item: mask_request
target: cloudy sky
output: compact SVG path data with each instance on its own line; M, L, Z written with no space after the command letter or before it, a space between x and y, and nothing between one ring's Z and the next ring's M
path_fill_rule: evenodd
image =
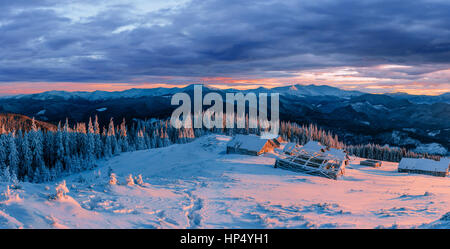
M194 83L202 83L217 87L251 88L261 86L271 87L296 84L325 84L342 88L376 93L389 92L406 92L414 94L440 94L450 91L450 0L418 0L414 1L378 0L299 0L295 1L215 0L82 0L78 1L60 0L0 0L0 94L29 93L50 90L120 90L134 87L181 86Z

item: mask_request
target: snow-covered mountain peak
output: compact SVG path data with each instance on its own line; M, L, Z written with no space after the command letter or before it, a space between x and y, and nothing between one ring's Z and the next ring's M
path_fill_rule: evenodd
M288 88L290 89L288 90L293 91L298 91L298 88L294 85Z

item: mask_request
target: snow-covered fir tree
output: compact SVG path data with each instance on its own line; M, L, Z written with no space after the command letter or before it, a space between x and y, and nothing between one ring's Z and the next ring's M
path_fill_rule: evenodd
M118 181L117 182L117 177L115 173L110 173L109 177L110 175L109 184L112 185L117 185Z
M135 184L134 181L134 180L131 174L130 173L126 179L126 182L128 186L133 186Z
M66 194L69 193L69 190L66 185L66 181L64 179L61 183L56 186L55 191L56 191L55 195L55 199L58 200L64 199L66 198Z

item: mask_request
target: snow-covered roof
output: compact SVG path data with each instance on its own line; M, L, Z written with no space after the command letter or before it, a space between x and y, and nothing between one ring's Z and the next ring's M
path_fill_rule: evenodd
M440 161L437 161L429 159L425 159L421 158L422 159L412 158L402 158L398 166L399 169L420 170L426 171L441 172L446 172L449 168L450 163L450 159L448 158L443 158L442 157Z
M332 148L331 149L323 153L324 156L335 158L343 161L346 160L347 152L346 154L343 150Z
M327 148L320 143L321 142L314 141L310 141L308 142L299 149L308 153L312 153L321 152L321 150Z
M286 152L290 153L291 152L298 147L299 147L298 144L290 142L288 143L284 146L283 151Z
M268 139L264 139L258 136L254 135L247 135L237 134L232 140L228 142L227 146L230 147L238 148L247 150L252 151L260 151L264 146L267 143Z
M297 152L303 154L316 155L320 155L327 158L332 159L336 159L342 161L343 161L347 159L347 153L343 151L345 150L337 149L333 148L327 149L327 147L316 141L309 141L309 142L297 149L295 149L296 144L289 143L285 146L284 151L288 153L292 151L292 152L299 151Z

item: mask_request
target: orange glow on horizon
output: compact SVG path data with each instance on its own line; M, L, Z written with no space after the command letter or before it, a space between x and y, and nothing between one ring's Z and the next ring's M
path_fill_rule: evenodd
M399 92L417 95L439 95L445 93L450 92L450 83L438 83L441 82L449 82L445 79L450 78L450 69L442 70L424 74L423 80L413 81L390 79L389 77L383 78L379 78L365 75L361 73L355 68L344 67L324 70L313 70L286 74L286 77L253 77L249 76L229 77L191 77L169 76L162 76L143 78L136 78L129 82L108 83L94 82L87 83L65 82L26 82L0 83L0 95L7 95L30 94L48 91L85 91L90 92L98 90L103 91L121 91L136 88L146 89L162 87L169 88L181 88L191 84L202 84L219 89L226 89L231 88L243 90L255 89L261 87L270 88L295 85L327 85L345 90L356 90L371 93L394 93ZM394 65L386 65L375 67L382 70L402 67Z
M108 92L128 90L134 88L139 88L143 89L163 87L167 88L178 87L184 87L189 84L181 85L158 83L133 84L127 83L81 83L61 82L55 83L39 82L27 83L19 82L17 83L0 84L0 95L11 95L28 94L32 94L39 93L47 91L65 91L69 92L84 91L88 92L99 91L108 91Z

